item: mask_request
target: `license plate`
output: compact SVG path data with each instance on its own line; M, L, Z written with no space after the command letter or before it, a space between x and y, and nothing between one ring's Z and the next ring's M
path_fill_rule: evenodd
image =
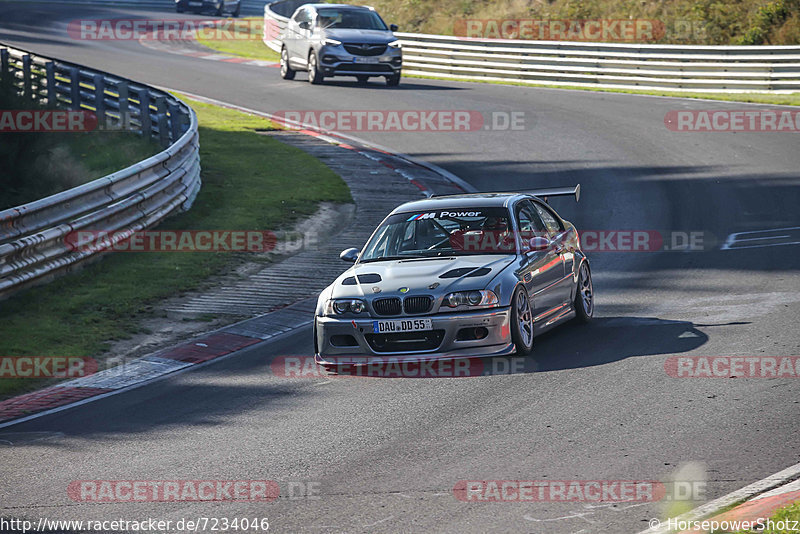
M408 320L373 321L373 333L395 333L432 330L432 319L407 319Z
M187 4L191 7L198 7L202 6L202 2L191 2L191 1Z
M354 59L354 63L369 64L375 64L379 63L379 57L355 57Z

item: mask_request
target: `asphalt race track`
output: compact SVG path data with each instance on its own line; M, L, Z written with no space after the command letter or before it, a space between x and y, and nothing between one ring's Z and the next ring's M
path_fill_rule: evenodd
M555 209L583 230L656 230L671 244L672 232L703 232L704 251L590 252L597 297L597 320L589 327L567 326L540 338L524 373L456 379L281 379L269 372L274 357L313 354L310 328L252 348L210 366L70 410L0 430L0 516L59 519L269 517L271 532L436 532L629 533L645 529L650 518L664 515L664 503L611 504L555 503L465 503L454 498L452 488L459 480L667 480L687 461L704 467L709 500L800 462L800 382L796 379L681 379L668 377L663 364L670 355L717 356L787 356L800 354L800 244L721 250L725 238L736 232L800 227L800 143L793 133L672 133L663 122L669 110L759 109L741 104L404 78L399 88L386 88L381 79L362 87L347 78L312 87L301 72L293 83L280 78L278 69L253 67L158 53L134 41L76 41L66 34L67 21L81 17L177 17L173 12L2 2L0 41L38 53L80 63L155 85L181 90L267 112L286 110L476 110L483 113L525 111L525 130L414 133L362 132L353 134L442 166L481 190L510 190L582 183L582 201L554 200ZM282 498L272 503L181 503L83 504L70 501L65 490L72 480L261 479L318 483L319 499ZM754 244L787 243L783 237Z

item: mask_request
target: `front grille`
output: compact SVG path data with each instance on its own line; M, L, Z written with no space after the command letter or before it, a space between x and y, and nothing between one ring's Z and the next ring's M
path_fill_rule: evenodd
M386 316L399 315L401 314L401 303L399 298L385 298L381 299L377 299L373 301L373 308L378 315Z
M385 63L373 64L343 63L334 68L335 72L378 72L390 74L393 73L391 66Z
M403 304L405 313L410 314L426 313L431 309L433 301L432 297L428 296L410 296L405 298Z
M394 352L403 353L436 350L441 344L444 337L444 330L439 330L385 334L366 334L365 337L372 350L379 353L387 353Z
M343 46L348 53L359 56L377 56L383 54L387 47L385 44L344 44Z

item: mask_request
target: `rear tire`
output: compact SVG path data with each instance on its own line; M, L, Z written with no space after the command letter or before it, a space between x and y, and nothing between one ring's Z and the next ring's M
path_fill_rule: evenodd
M391 87L395 87L399 85L401 77L400 73L395 75L387 76L386 79L386 85Z
M315 52L311 51L308 58L308 80L311 84L316 85L322 84L324 80L324 74L319 70L317 56Z
M511 303L511 329L512 339L516 348L516 353L523 356L528 354L532 351L534 342L533 335L533 313L527 293L520 285L515 291Z
M594 309L594 296L590 270L585 261L580 267L575 297L573 303L576 314L576 321L583 323L588 323L592 320Z
M284 46L281 50L280 65L280 73L282 78L288 80L294 80L296 72L290 67L289 62L289 58L287 49Z

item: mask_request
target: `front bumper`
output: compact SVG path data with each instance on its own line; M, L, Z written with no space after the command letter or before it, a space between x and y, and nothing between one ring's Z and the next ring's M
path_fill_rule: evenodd
M319 64L320 68L326 77L337 76L389 76L401 74L402 68L402 50L388 47L382 55L369 57L352 55L341 45L335 46L327 45L318 50ZM371 61L377 58L377 63L358 63L358 61Z
M356 319L319 316L315 318L315 345L318 349L315 358L318 363L324 365L356 365L389 359L410 362L424 362L434 360L506 355L515 351L511 336L511 308L493 308L469 312L436 314L424 316L382 317L379 320L396 320L430 318L432 322L432 330L405 334L376 334L373 330L374 317ZM480 339L460 340L459 334L471 329L485 329L486 335ZM401 350L404 346L411 349Z

